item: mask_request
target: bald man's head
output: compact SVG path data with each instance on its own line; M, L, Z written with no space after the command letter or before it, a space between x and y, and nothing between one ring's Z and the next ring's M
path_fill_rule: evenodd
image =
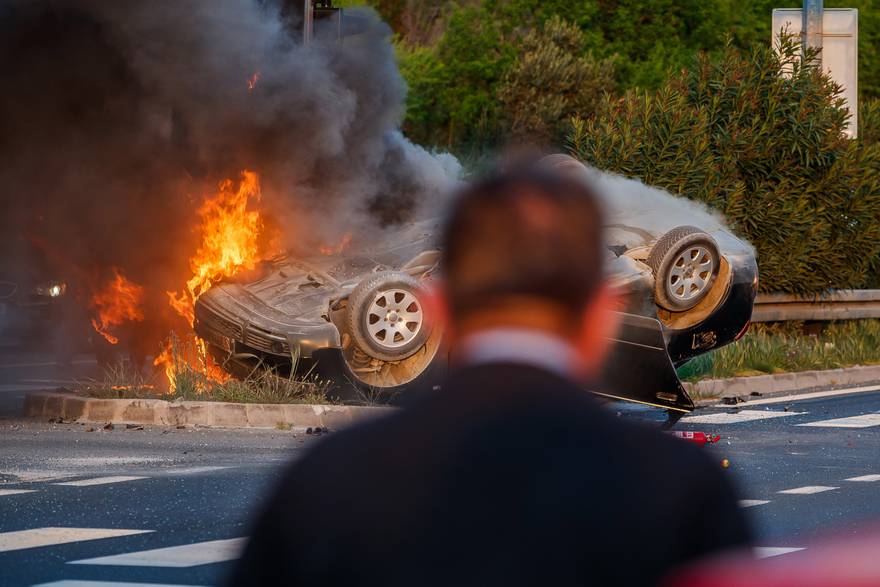
M479 181L466 188L457 201L447 225L444 241L446 294L452 321L460 322L491 311L512 301L532 300L556 307L576 318L602 284L604 250L602 242L602 219L597 198L582 180L556 172L531 169L527 171L501 174Z

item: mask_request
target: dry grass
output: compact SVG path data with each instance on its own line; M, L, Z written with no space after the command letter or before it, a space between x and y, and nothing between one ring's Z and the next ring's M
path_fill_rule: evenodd
M78 390L92 397L109 399L118 398L156 398L159 394L155 377L147 377L141 372L134 368L129 362L121 359L104 368L101 377L78 381L76 386Z
M92 397L111 398L158 398L170 400L213 401L240 403L276 403L325 404L334 402L328 395L331 383L320 379L311 372L299 377L281 377L267 365L257 363L244 379L226 378L200 351L196 340L191 337L183 339L172 332L166 342L173 371L172 392L162 394L167 387L164 373L157 373L150 378L121 361L106 368L102 377L81 382L77 386L80 391ZM223 377L212 377L211 372Z
M167 342L174 369L174 376L172 397L176 399L202 401L217 401L237 403L296 403L319 404L332 403L327 396L330 386L329 382L323 381L310 372L300 377L280 377L271 366L261 363L254 364L248 375L241 379L212 377L219 367L210 364L210 360L201 353L196 340L192 338L182 340L173 333ZM296 373L295 360L291 372Z
M301 378L291 378L278 376L270 369L257 367L252 374L243 380L231 379L223 383L214 383L205 394L183 399L192 399L241 403L278 403L301 404L325 404L334 402L326 395L330 386L328 382L322 381L311 375L307 375Z

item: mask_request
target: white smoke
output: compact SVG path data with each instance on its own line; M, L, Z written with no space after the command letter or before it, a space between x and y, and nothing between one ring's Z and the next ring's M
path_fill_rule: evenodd
M676 196L665 190L647 185L641 181L587 167L587 175L605 205L606 222L611 229L609 236L617 244L630 248L647 244L673 228L683 225L692 225L709 232L721 229L729 231L722 215L703 204L680 196Z

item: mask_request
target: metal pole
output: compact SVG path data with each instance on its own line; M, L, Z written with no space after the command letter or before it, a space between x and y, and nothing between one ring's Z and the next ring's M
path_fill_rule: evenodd
M303 25L303 44L307 45L311 42L313 35L313 11L312 0L304 0L304 11L303 16L304 20Z
M822 40L823 30L823 0L804 0L802 14L802 37L804 49L810 48L821 50L823 44ZM821 62L821 52L817 57Z

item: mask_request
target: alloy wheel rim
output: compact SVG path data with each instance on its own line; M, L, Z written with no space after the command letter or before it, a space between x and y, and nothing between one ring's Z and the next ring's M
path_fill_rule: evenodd
M671 267L666 280L667 291L671 297L678 301L689 302L702 295L709 287L715 266L715 262L712 254L707 247L700 245L694 245L687 248L678 255Z
M410 291L396 288L378 292L370 304L365 317L366 329L372 342L380 348L387 349L397 349L405 346L417 337L423 326L423 310L417 297Z

